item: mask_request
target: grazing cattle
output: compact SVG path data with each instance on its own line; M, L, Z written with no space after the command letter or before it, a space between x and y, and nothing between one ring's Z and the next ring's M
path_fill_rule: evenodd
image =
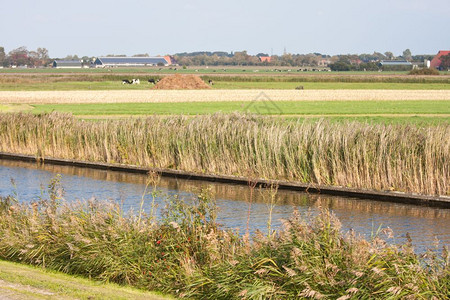
M132 82L131 81L127 79L123 79L122 82L122 84L132 84Z
M132 84L140 84L140 80L138 79L132 79Z
M208 81L209 85L212 85L210 86L214 85L214 83L211 79L209 80Z
M302 90L305 88L302 86L298 86L294 89L298 90Z
M159 82L159 79L154 79L152 78L147 81L152 84L157 84L155 83Z

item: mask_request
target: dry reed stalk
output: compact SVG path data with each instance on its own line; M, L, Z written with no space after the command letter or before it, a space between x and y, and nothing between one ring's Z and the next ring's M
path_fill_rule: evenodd
M448 179L450 175L450 125L446 124L424 127L409 125L371 125L357 122L331 123L325 121L297 123L282 123L269 118L240 114L219 114L190 118L181 116L165 118L154 117L130 120L113 120L94 122L79 121L68 115L51 113L47 115L11 114L0 116L0 151L80 160L130 164L150 167L169 168L202 173L246 176L251 171L257 178L282 179L309 183L381 190L391 190L432 195L449 195Z

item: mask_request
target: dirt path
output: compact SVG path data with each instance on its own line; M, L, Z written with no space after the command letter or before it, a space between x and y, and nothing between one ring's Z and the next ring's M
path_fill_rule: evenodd
M345 100L353 101L370 100L450 100L450 90L131 90L113 90L109 91L0 91L0 103L5 104L12 103L23 104L68 103L117 103L144 102L151 103L174 102L205 102L228 101L251 101L261 99L269 99L273 101L322 101Z

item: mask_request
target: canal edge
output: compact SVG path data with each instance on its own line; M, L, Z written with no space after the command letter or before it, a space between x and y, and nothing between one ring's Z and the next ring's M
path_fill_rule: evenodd
M450 208L450 197L444 196L436 196L402 193L404 192L380 191L348 188L344 187L308 184L281 180L252 179L245 177L226 175L212 175L178 170L157 168L145 168L132 165L92 162L47 157L43 158L37 158L31 155L17 154L4 152L0 152L0 159L51 164L105 170L144 174L152 172L157 173L165 177L214 182L241 185L248 185L252 183L259 187L268 187L272 185L277 185L279 190L299 191L314 194L321 194L384 201L437 207L444 208Z

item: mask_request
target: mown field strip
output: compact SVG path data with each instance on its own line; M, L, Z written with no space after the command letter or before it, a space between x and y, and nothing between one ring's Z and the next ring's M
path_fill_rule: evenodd
M380 101L376 100L354 101L305 101L252 101L240 102L234 101L220 102L216 101L204 102L190 102L128 103L76 103L36 104L28 105L34 107L32 113L48 113L54 111L69 113L76 115L151 115L155 114L160 115L180 114L189 115L210 114L219 112L230 113L238 111L269 115L359 115L373 115L390 114L399 116L404 114L415 115L419 114L438 115L450 114L450 102L441 100L410 100ZM15 103L10 106L21 106Z
M129 102L152 103L177 102L204 102L227 101L251 101L255 100L288 101L323 101L346 100L356 101L367 100L450 100L450 90L337 90L132 90L116 90L112 91L0 91L0 104L13 103L41 104L60 103L121 103Z

